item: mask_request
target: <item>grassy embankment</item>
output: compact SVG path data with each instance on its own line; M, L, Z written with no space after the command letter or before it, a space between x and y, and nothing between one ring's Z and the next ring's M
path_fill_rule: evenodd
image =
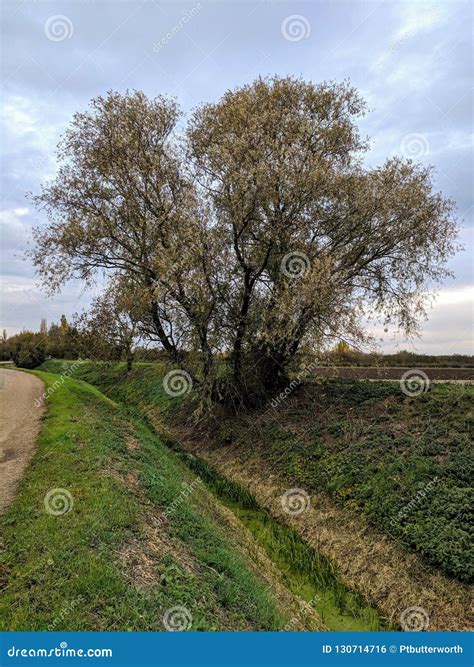
M195 476L142 420L135 419L94 388L82 382L44 372L36 373L51 390L35 456L26 473L14 503L0 520L1 549L0 568L0 630L163 630L163 613L179 604L191 613L193 630L238 629L268 630L284 628L291 618L292 609L284 610L237 544L242 537L230 530L213 505L204 485L195 484ZM44 501L47 492L58 488L67 490L74 501L68 512L55 516L46 511ZM46 365L57 370L53 362Z
M406 396L397 382L365 382L350 380L327 380L317 385L297 389L274 409L270 405L258 415L227 420L213 426L212 439L224 447L231 444L234 452L245 454L250 442L253 453L260 450L272 468L293 486L302 487L308 491L324 489L338 504L362 514L374 525L449 575L464 581L472 581L474 568L470 531L473 526L471 481L474 475L472 440L474 386L434 384L427 393L412 397ZM75 373L122 402L136 407L161 429L182 399L170 399L163 390L159 367L155 364L138 364L128 378L124 379L124 366L84 362ZM62 362L50 360L46 366L59 372Z
M295 532L272 519L267 513L258 508L253 498L241 487L218 477L212 468L194 457L188 457L184 452L175 450L176 454L199 476L232 513L240 519L253 536L256 544L264 550L281 574L286 588L294 595L310 603L328 629L341 630L376 630L384 627L376 611L368 605L357 595L349 591L339 583L330 564L302 542ZM124 382L123 367L116 365L85 363L75 367L75 374L99 386L117 401L129 406L128 414L131 419L137 419L140 414L145 414L159 432L167 429L161 419L168 411L173 411L179 401L172 400L164 393L161 382L157 382L156 366L138 366L132 375ZM58 361L49 361L43 366L49 370L71 372L71 366ZM289 629L299 629L291 622L283 626Z

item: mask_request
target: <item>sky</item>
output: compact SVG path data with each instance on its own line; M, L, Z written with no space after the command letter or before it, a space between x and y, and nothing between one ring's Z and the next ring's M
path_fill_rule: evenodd
M46 298L25 252L31 240L31 228L45 222L25 194L34 193L56 173L55 147L75 111L84 110L91 99L110 90L140 89L152 97L162 93L175 96L186 113L202 102L215 101L227 90L249 82L261 75L291 75L315 82L349 79L368 102L370 113L359 122L361 133L371 138L367 167L379 166L386 158L397 154L435 167L434 187L455 201L463 250L448 263L455 276L439 286L437 299L421 327L421 338L409 341L392 329L372 328L382 351L408 349L430 354L474 354L472 342L474 312L473 269L472 149L473 137L472 108L472 5L464 0L420 1L314 0L310 2L268 0L179 2L147 0L72 0L66 1L4 0L2 4L2 79L1 262L1 327L10 335L24 329L38 330L42 316L50 322L88 307L91 296L79 282L69 282L58 296Z

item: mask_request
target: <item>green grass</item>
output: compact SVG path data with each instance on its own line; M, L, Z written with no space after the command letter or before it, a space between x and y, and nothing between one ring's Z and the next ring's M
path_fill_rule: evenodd
M38 449L22 481L18 495L0 523L2 546L0 565L0 630L163 630L163 612L176 605L185 606L192 614L192 630L237 629L272 630L282 628L287 620L279 611L273 598L239 552L226 528L217 522L206 500L206 491L197 491L178 503L184 482L192 484L195 477L146 425L143 420L134 420L95 388L69 377L58 383L58 375L37 371L38 376L52 389L38 444ZM138 588L132 584L119 555L124 545L143 540L143 515L155 508L162 511L171 507L167 524L160 536L164 543L169 540L171 548L157 555L152 567L155 576L146 588ZM49 515L44 506L45 495L54 488L66 489L74 499L70 510L59 516ZM140 491L121 481L132 471L137 475ZM129 451L126 444L132 436L140 446ZM187 569L180 554L194 566Z
M376 526L450 575L471 582L474 576L474 548L470 536L473 525L473 492L469 482L474 477L473 442L473 409L474 387L469 385L433 384L428 392L414 397L403 394L398 383L349 380L327 380L302 391L297 390L274 411L270 408L265 411L265 428L253 428L252 421L226 420L215 435L216 441L241 443L243 449L252 441L252 449L259 449L272 466L294 486L303 487L309 492L324 489L338 503L364 515ZM166 420L179 404L164 393L161 378L163 371L158 364L138 364L127 379L124 366L86 362L80 364L75 374L98 386L116 399ZM48 361L45 366L56 370L61 368L61 361Z
M252 533L256 541L276 564L283 574L286 585L295 594L310 602L330 630L377 630L385 629L376 610L367 605L360 597L349 591L339 582L331 564L301 540L294 530L279 523L258 507L254 498L245 488L219 476L215 469L203 460L182 450L176 443L166 440L168 447L196 473L224 504L232 510ZM136 414L135 406L139 406L144 414L150 415L150 411L162 418L175 408L175 404L163 390L155 364L137 365L131 375L125 377L123 365L91 364L86 362L80 365L75 372L88 380L97 384L113 398L128 403L128 414ZM56 370L61 369L61 362L50 361L45 365Z
M221 477L212 465L193 454L178 449L179 454L219 498L223 503L233 511L250 531L258 544L263 547L271 559L283 573L286 586L294 593L305 600L313 606L328 629L336 631L373 631L389 629L385 627L376 610L365 603L360 596L350 591L339 581L332 565L316 551L306 544L293 529L280 523L259 507L255 499L247 489L232 481Z

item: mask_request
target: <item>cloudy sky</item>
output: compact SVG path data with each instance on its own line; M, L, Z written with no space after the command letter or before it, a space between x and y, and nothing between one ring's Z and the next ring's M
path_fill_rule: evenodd
M276 0L173 2L149 0L73 0L58 2L35 0L4 0L2 7L3 92L2 123L2 306L0 326L10 334L25 328L38 329L41 316L53 321L87 307L90 297L79 284L68 284L55 299L47 299L38 287L32 265L23 255L31 235L31 227L43 222L24 195L29 191L38 192L40 184L55 175L55 146L75 110L85 109L90 99L109 90L143 89L150 97L163 92L177 97L185 111L204 101L216 100L224 91L266 74L293 75L314 81L350 79L366 98L372 111L360 124L362 132L373 138L366 165L378 166L388 156L399 154L436 166L435 186L456 201L464 251L449 263L456 277L442 285L421 339L409 343L392 331L376 330L384 350L407 348L429 353L473 353L471 343L473 326L472 209L472 3L454 0L426 2L416 0L280 2Z

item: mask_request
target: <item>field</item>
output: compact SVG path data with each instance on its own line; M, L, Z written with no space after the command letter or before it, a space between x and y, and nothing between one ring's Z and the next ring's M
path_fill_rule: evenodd
M400 380L404 373L410 373L414 367L358 366L342 366L333 365L331 366L318 366L317 372L314 376L309 375L307 379L328 378L357 379L382 380ZM420 369L430 381L435 381L440 382L445 381L456 382L454 381L474 382L474 368L444 367L437 367L421 366L416 369Z
M473 497L470 485L474 472L472 442L474 420L472 412L474 388L461 385L434 385L428 393L410 399L402 393L398 384L331 380L303 390L277 412L273 410L265 416L265 428L257 442L275 468L297 485L309 490L325 489L337 502L367 516L372 523L451 575L465 581L472 581L474 574L473 549L469 528L473 526ZM229 437L241 439L240 424ZM252 438L252 422L246 426L246 438Z

